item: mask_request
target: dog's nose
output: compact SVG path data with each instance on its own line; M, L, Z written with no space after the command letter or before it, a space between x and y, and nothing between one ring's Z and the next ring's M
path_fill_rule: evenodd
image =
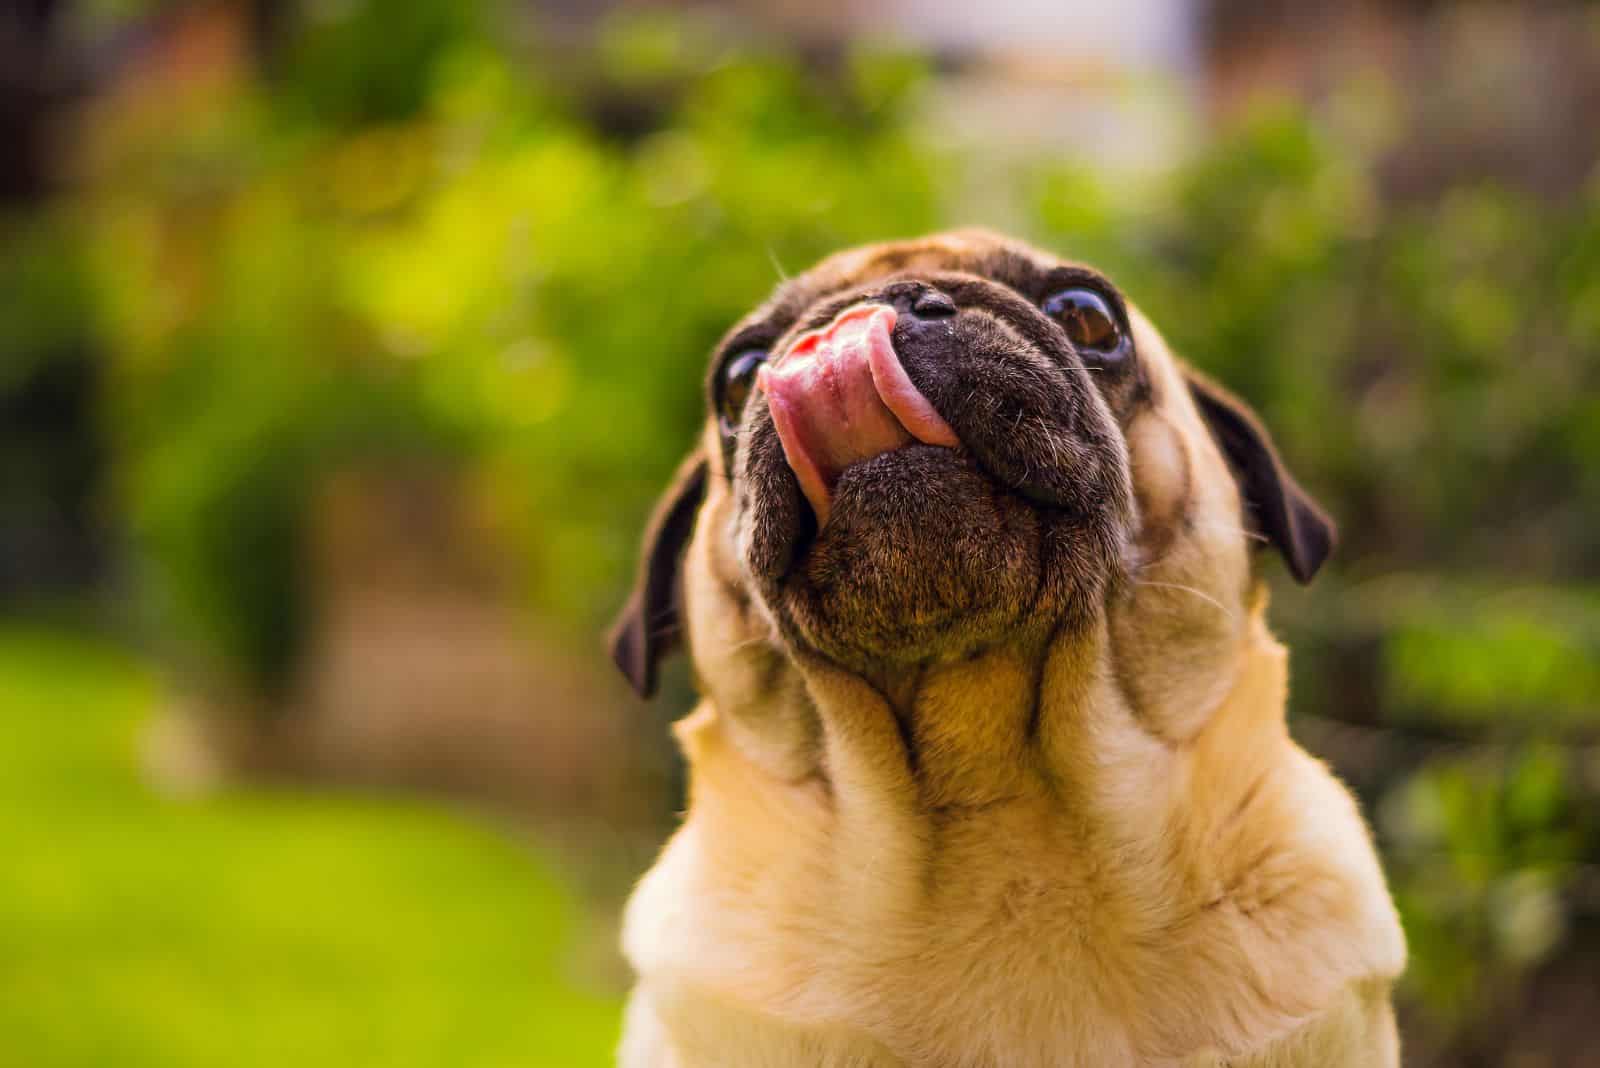
M902 324L914 328L921 325L950 319L957 315L959 310L953 299L947 294L931 283L918 280L901 280L890 283L882 290L879 300L895 309Z
M909 300L909 311L916 319L927 320L945 319L955 316L958 310L954 301L947 294L937 289L929 288L921 291Z
M845 468L915 441L953 447L959 443L953 430L911 382L895 351L891 336L900 313L887 303L869 302L844 309L826 327L803 334L759 373L758 385L767 395L771 416L787 460L821 525L827 518L833 485Z

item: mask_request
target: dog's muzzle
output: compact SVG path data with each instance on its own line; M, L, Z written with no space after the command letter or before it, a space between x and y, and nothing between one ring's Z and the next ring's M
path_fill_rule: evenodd
M954 430L910 380L894 348L892 333L900 314L890 305L872 302L854 305L839 313L827 326L801 335L758 377L758 387L766 394L773 422L787 461L815 513L819 527L827 522L833 486L848 467L914 442L954 448L960 441ZM944 305L927 301L919 305L944 317ZM920 318L915 305L907 313Z

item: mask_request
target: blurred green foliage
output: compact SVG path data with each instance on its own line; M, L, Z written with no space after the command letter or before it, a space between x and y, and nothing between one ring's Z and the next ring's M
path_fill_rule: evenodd
M135 96L102 120L93 179L23 279L29 327L48 334L85 305L112 360L104 411L116 448L115 495L159 616L204 674L269 694L292 675L307 625L305 542L308 505L328 470L368 457L449 457L524 548L530 610L587 637L621 599L643 515L700 422L702 361L713 342L779 278L840 247L962 222L967 161L918 134L918 105L930 71L918 57L866 48L816 62L776 46L733 42L690 17L637 14L607 22L586 48L554 47L497 8L432 0L411 5L317 4L281 44L267 73L175 99ZM1160 182L1123 182L1068 159L983 167L984 180L1011 182L1032 239L1108 270L1186 356L1255 402L1300 476L1341 520L1345 544L1315 588L1279 594L1274 612L1295 647L1296 713L1351 725L1381 756L1349 771L1374 809L1416 956L1409 988L1448 1029L1488 1005L1598 917L1581 889L1599 864L1600 708L1600 183L1556 203L1498 185L1460 185L1426 201L1395 201L1381 186L1379 160L1293 109L1267 106Z
M1461 1017L1516 982L1523 971L1560 947L1571 919L1562 892L1579 874L1600 841L1600 827L1574 779L1582 769L1561 749L1545 742L1463 760L1435 762L1397 788L1385 814L1393 851L1398 859L1396 891L1414 953L1408 983L1448 1016Z
M59 212L43 212L33 215L0 216L0 246L8 251L0 260L0 318L8 327L0 336L0 393L11 390L37 368L37 364L82 341L87 331L81 317L93 299L81 252L82 242Z

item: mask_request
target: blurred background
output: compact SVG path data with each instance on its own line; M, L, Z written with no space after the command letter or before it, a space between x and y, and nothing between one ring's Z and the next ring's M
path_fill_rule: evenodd
M1600 63L1600 4L1404 0L1024 0L762 0L635 6L574 0L11 1L0 13L0 725L9 751L0 780L0 1063L23 1065L599 1065L609 1063L627 974L614 947L617 907L675 819L682 774L664 729L692 700L681 665L652 706L633 700L604 658L598 635L625 592L644 515L699 424L703 362L713 341L779 279L838 247L970 222L1006 229L1107 270L1187 355L1260 408L1301 477L1340 519L1346 542L1323 578L1302 592L1271 571L1277 625L1293 645L1293 730L1357 790L1375 825L1413 949L1400 1007L1411 1066L1600 1066Z

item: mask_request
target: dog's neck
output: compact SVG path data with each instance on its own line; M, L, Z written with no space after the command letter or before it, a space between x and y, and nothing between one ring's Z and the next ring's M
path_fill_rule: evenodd
M747 711L705 705L678 728L700 796L725 775L778 790L801 784L835 803L872 803L883 820L902 824L904 842L926 840L919 827L927 821L979 821L1005 808L1045 804L1064 821L1050 833L1089 835L1095 840L1061 841L1073 853L1106 848L1143 856L1162 852L1160 841L1182 827L1204 837L1214 811L1234 812L1249 799L1285 747L1286 653L1265 628L1265 597L1256 597L1238 637L1220 651L1216 697L1206 708L1185 709L1183 734L1167 732L1137 702L1120 672L1107 621L1079 633L1054 632L874 681L824 662L799 657L792 685L768 689L770 699Z
M838 697L857 709L864 694L846 679L853 674L873 692L866 700L879 702L897 728L904 762L920 786L929 808L974 807L1000 802L1018 791L1010 780L1017 758L1036 741L1050 699L1045 686L1045 669L1057 630L1016 635L1012 640L955 658L911 664L876 665L845 673L830 665L803 660L800 665L821 722L837 718Z
M1219 650L1208 707L1183 709L1184 731L1177 735L1139 702L1127 682L1106 622L1068 634L1060 629L1021 638L959 659L866 676L802 658L799 665L821 729L820 770L824 777L841 774L857 760L868 759L879 776L896 767L894 778L915 791L923 809L933 812L981 809L1025 796L1037 781L1081 811L1121 800L1099 797L1103 783L1116 782L1118 794L1131 782L1149 780L1143 798L1167 797L1177 785L1168 772L1175 761L1193 767L1212 758L1206 739L1225 733L1233 738L1225 761L1237 771L1248 756L1285 741L1286 654L1264 626L1265 598L1258 598L1236 640Z

